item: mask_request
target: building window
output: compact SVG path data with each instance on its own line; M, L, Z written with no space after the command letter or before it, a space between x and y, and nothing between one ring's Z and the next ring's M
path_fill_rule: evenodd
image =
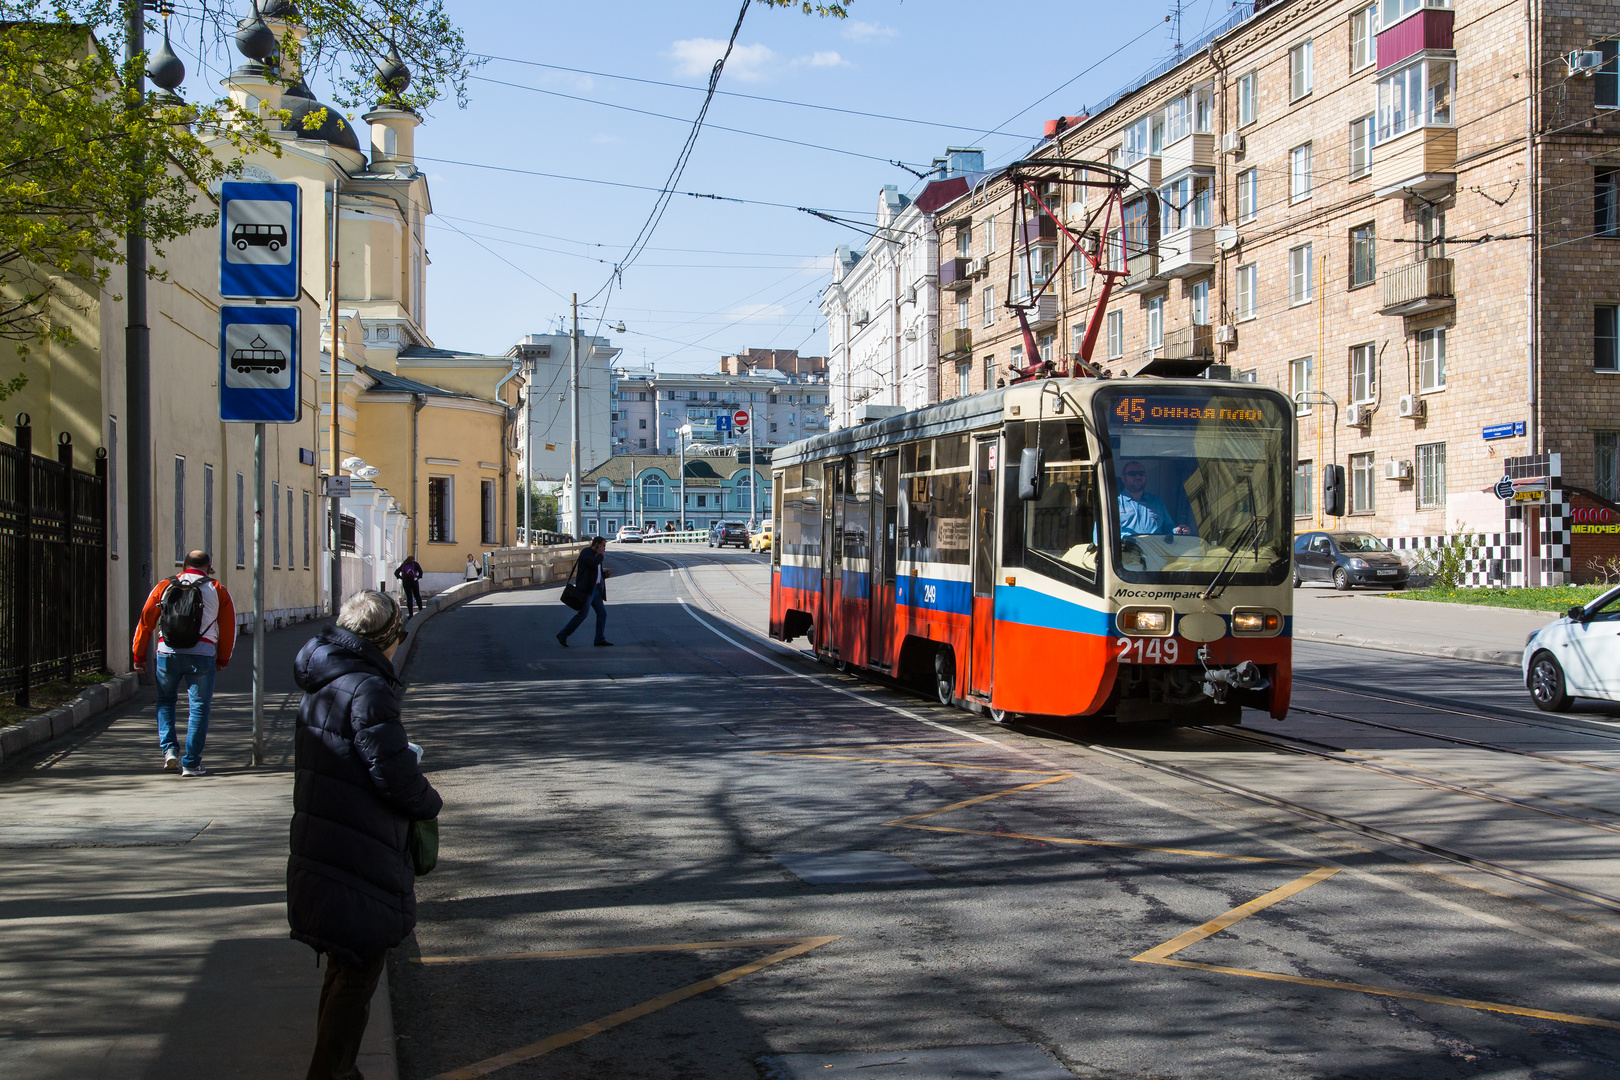
M286 492L286 504L287 508L286 525L286 535L288 543L286 568L290 571L295 569L296 551L294 528L295 493L290 486Z
M638 438L638 448L643 449L647 448L647 442L646 438Z
M1372 174L1372 150L1375 140L1375 117L1370 115L1351 122L1349 126L1350 135L1349 158L1350 165L1349 178L1353 180Z
M429 477L428 482L428 542L454 542L453 501L453 477ZM586 493L582 502L588 501L589 493Z
M1309 302L1314 299L1314 276L1313 245L1308 243L1291 249L1289 253L1290 277L1290 305L1297 305Z
M1050 362L1054 360L1053 352L1055 339L1054 334L1048 334L1041 337L1038 344L1040 359L1045 362Z
M176 455L174 462L174 565L181 565L187 553L185 535L185 457Z
M703 494L698 494L696 497L696 507L706 507L707 503L707 496Z
M311 493L305 490L302 494L303 526L302 532L303 552L302 567L306 570L311 568L311 535L312 531L311 512Z
M712 401L716 401L718 397L717 391L708 391L708 400Z
M1162 349L1163 343L1163 329L1164 297L1160 295L1149 300L1147 304L1147 345L1150 350Z
M1422 59L1379 79L1377 86L1377 142L1383 143L1419 126L1451 126L1453 122L1452 102L1455 85L1455 60Z
M214 555L214 531L213 527L214 509L214 467L205 463L203 477L203 542L202 549L209 554L211 559Z
M958 298L956 306L957 310L956 326L960 329L968 328L970 321L970 299L965 295Z
M271 487L270 501L272 514L272 533L271 540L272 568L279 569L281 565L281 556L279 544L280 534L280 490L279 483L272 482Z
M1291 48L1289 52L1290 84L1290 101L1296 101L1311 93L1313 86L1313 42L1308 40Z
M1210 283L1207 279L1197 282L1192 286L1190 295L1191 303L1191 309L1190 316L1192 324L1196 326L1205 326L1209 324L1209 295Z
M1123 335L1123 312L1115 310L1108 313L1106 319L1106 326L1108 357L1112 359L1122 358L1124 352Z
M1420 393L1445 389L1446 384L1446 332L1444 328L1419 331L1418 337L1419 373Z
M778 428L778 424L775 422L771 422L769 425L769 430L773 433L777 432Z
M956 370L956 397L966 397L970 392L971 364L967 361L958 362Z
M1258 93L1258 71L1252 71L1238 78L1238 122L1240 127L1249 125L1257 119Z
M1290 156L1290 202L1298 202L1310 197L1312 189L1312 148L1310 143L1292 149Z
M1126 263L1124 245L1121 230L1115 229L1108 232L1105 243L1106 247L1106 265L1108 270L1117 272L1125 270Z
M496 530L497 526L498 500L496 480L481 479L481 544L497 544Z
M1237 267L1236 273L1236 310L1238 320L1255 319L1257 310L1257 265L1252 263Z
M1377 4L1355 11L1351 17L1350 37L1351 41L1351 72L1358 71L1376 62Z
M1361 514L1371 514L1375 512L1374 497L1375 488L1374 463L1374 454L1368 453L1350 455L1349 483L1350 487L1349 513L1354 515Z
M1613 501L1620 499L1620 452L1620 435L1613 432L1594 433L1594 492L1601 497Z
M1430 509L1442 507L1446 504L1446 443L1434 443L1416 446L1416 492L1418 509Z
M1237 373L1235 377L1235 381L1251 383L1252 384L1257 383L1257 379L1258 373L1257 369L1246 369Z
M1314 470L1312 461L1298 461L1296 465L1294 476L1294 514L1297 518L1310 517L1313 513Z
M986 253L994 253L997 249L996 222L994 215L986 219L983 223L986 231Z
M1197 133L1209 133L1213 131L1214 106L1214 88L1212 84L1207 84L1195 91L1194 112L1194 128Z
M1597 305L1595 309L1594 330L1594 370L1611 372L1620 370L1620 350L1616 347L1620 339L1620 305Z
M1454 0L1382 0L1379 21L1374 30L1389 28L1400 20L1424 7L1446 9L1452 8Z
M1237 178L1238 188L1238 213L1240 222L1251 222L1257 217L1260 204L1259 197L1259 168L1251 168L1240 173Z
M1372 222L1350 230L1350 285L1352 289L1373 284L1376 276L1375 226Z
M986 390L991 389L996 385L995 374L995 363L993 355L986 355L983 359L983 365L984 387Z
M1313 358L1307 357L1291 361L1289 366L1290 374L1290 396L1296 401L1296 415L1302 416L1311 414L1313 410L1310 399L1311 393L1314 389L1313 380Z
M245 494L245 482L243 473L236 472L236 483L236 567L243 570L246 566Z
M995 318L994 286L987 286L982 293L982 325L987 328L993 325Z
M1350 379L1351 401L1356 404L1369 404L1376 398L1376 346L1372 343L1354 346L1350 350Z
M1613 171L1598 171L1595 176L1594 211L1594 233L1599 236L1611 237L1620 236L1620 197L1620 175Z
M1078 252L1073 252L1070 256L1072 260L1071 265L1071 278L1070 285L1072 291L1078 292L1087 288L1088 279L1087 275L1088 265L1087 260Z
M647 392L638 392L638 400L644 402L648 400L648 396Z
M969 257L971 253L972 232L970 227L959 227L956 234L956 253L958 257Z

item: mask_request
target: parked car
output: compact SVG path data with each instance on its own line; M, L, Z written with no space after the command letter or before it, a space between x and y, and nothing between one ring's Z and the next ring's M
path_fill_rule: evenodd
M758 531L754 533L749 542L749 549L756 552L770 552L773 547L773 521L764 521Z
M709 531L708 541L709 547L721 547L732 545L746 549L748 545L748 532L745 522L725 521L713 525Z
M1567 710L1576 697L1620 702L1620 587L1615 587L1588 604L1570 607L1564 616L1528 636L1521 662L1525 683L1536 706L1544 711L1559 712Z
M1331 581L1337 590L1346 591L1355 585L1382 585L1403 588L1408 584L1409 571L1399 558L1378 538L1363 532L1308 532L1300 534L1295 540L1293 583L1296 589L1309 580Z
M640 543L644 542L644 537L640 529L634 526L627 525L619 529L616 537L616 541L622 543Z

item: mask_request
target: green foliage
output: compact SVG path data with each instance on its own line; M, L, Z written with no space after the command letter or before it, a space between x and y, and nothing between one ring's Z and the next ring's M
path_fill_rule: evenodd
M1470 532L1461 532L1445 536L1437 548L1419 549L1410 556L1411 568L1420 579L1424 579L1433 587L1446 590L1456 590L1462 583L1470 563L1476 560L1484 537Z
M814 14L825 17L846 18L847 14L848 3L813 3L806 0L759 0L767 6L789 8L797 6L806 14Z
M1608 590L1606 586L1566 585L1562 586L1527 588L1446 588L1437 586L1405 592L1374 594L1396 599L1488 606L1529 610L1563 612L1573 605L1587 603Z

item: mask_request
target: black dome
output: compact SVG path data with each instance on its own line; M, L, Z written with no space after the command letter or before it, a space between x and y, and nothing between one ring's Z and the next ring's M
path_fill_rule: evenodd
M285 21L294 22L301 20L301 15L296 6L291 0L270 0L260 6L260 14L265 17L279 18Z
M300 139L323 141L358 152L360 148L353 126L333 107L323 105L317 101L305 82L301 79L285 90L280 105L292 114L286 125ZM304 121L310 115L325 108L325 117L318 127L313 129L306 128Z
M185 77L185 66L172 49L166 28L164 38L160 47L148 56L147 73L149 79L161 89L172 92L181 85Z

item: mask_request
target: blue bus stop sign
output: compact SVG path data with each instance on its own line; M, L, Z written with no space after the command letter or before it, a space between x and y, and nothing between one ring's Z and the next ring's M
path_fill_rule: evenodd
M299 377L299 309L294 306L225 306L221 307L220 336L220 419L225 422L296 423L301 419L301 399Z
M300 293L300 187L291 183L231 182L221 184L220 239L220 291L222 298L297 301Z

